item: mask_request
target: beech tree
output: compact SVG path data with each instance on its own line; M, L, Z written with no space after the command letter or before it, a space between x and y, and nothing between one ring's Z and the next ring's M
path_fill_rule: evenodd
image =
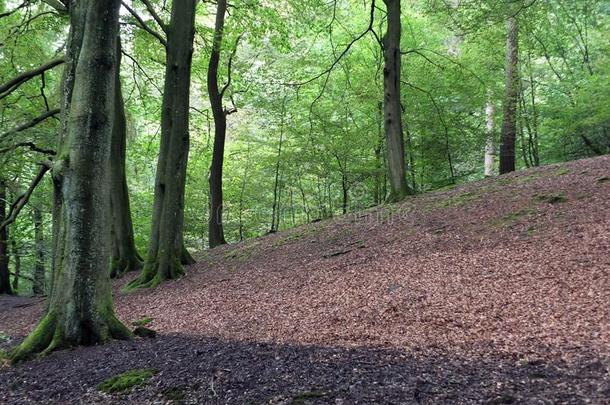
M519 87L518 52L518 34L519 30L517 16L509 16L507 23L506 67L505 70L506 79L504 105L503 109L504 113L501 136L500 153L500 174L504 174L515 171L515 149L517 125L517 110L520 92Z
M113 339L128 339L131 333L114 315L109 273L110 231L110 158L115 95L116 47L118 32L119 0L85 0L66 3L70 17L70 31L68 40L62 99L62 131L59 138L58 155L52 166L55 193L54 262L51 290L46 313L35 329L11 354L12 361L20 361L34 354L74 345L94 345Z
M189 149L189 105L193 43L195 31L195 12L196 0L172 3L171 19L167 27L156 17L160 27L167 32L165 84L163 95L161 119L161 141L156 173L154 201L152 214L151 233L147 255L142 273L128 285L128 289L154 287L163 281L180 277L184 272L182 264L189 264L194 262L184 245L183 233L184 217L184 200L187 164Z
M2 227L0 230L0 294L12 294L12 291L10 281L9 262L8 239L7 227ZM6 215L6 201L7 197L6 188L6 183L4 179L0 178L0 223L4 222Z
M228 111L223 106L223 96L230 82L220 90L218 82L218 71L223 39L223 34L225 23L225 15L227 8L227 0L218 0L216 14L213 42L209 62L207 79L209 98L214 120L214 142L209 181L210 191L209 238L209 244L212 248L226 243L222 222L223 208L223 198L222 181L225 143L226 139L227 115Z
M117 68L115 74L114 120L112 133L111 170L111 194L110 192L112 215L112 252L111 277L117 277L127 272L142 270L142 259L135 246L134 233L126 175L126 139L127 133L125 112L120 75L120 69ZM121 56L121 46L118 42L116 52L117 66L120 66Z
M383 0L387 8L387 30L383 40L385 66L384 67L384 119L387 147L390 188L389 201L399 201L411 192L407 184L406 177L404 136L402 121L401 86L401 7L401 0Z

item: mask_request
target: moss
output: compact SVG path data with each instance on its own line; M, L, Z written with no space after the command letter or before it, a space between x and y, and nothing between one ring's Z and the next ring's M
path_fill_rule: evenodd
M186 390L183 386L174 386L176 387L171 387L166 389L162 391L163 398L169 401L183 401L186 395L184 391Z
M518 211L507 214L493 222L496 226L507 227L512 225L522 218L530 215L536 212L533 208L526 208Z
M601 183L599 184L605 183L609 181L610 181L610 177L606 176L602 177L598 179L597 178L597 183Z
M6 343L10 341L11 339L9 335L2 331L0 331L0 343Z
M436 203L434 206L438 208L460 207L466 204L479 198L481 193L475 192L466 192L464 193L449 197Z
M570 173L570 170L567 168L561 168L551 174L554 176L558 176L557 177L566 175Z
M153 321L153 318L149 317L144 317L144 318L132 322L132 325L137 327L140 326L140 327L145 326L149 324Z
M326 396L326 393L318 391L307 391L305 392L299 393L297 394L293 397L292 404L300 404L304 403L309 400L312 400L322 398Z
M134 335L139 336L137 337L152 339L156 338L157 334L157 332L151 329L145 327L139 326L134 329Z
M135 386L144 384L158 372L154 369L133 369L112 377L98 385L98 389L103 392L108 393L122 392L123 391L128 390Z
M564 194L560 193L556 193L552 194L542 194L534 196L534 200L537 202L542 203L557 204L566 202L568 200L566 196Z

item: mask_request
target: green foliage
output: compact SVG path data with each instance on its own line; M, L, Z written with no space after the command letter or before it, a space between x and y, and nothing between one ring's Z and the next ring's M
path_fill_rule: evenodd
M144 318L132 322L132 325L138 327L138 326L140 327L145 326L149 324L153 321L153 318L149 317L144 317Z
M158 372L154 369L133 369L112 377L98 385L99 390L106 393L115 393L128 390L136 386L144 384Z

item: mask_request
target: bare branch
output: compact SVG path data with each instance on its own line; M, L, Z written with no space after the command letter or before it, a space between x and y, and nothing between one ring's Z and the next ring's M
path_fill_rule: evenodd
M55 155L56 151L48 149L41 148L36 145L32 142L21 142L14 145L1 149L0 150L0 154L2 154L16 149L22 147L26 147L28 148L34 152L40 153L48 155Z
M4 229L9 225L15 222L20 212L27 204L32 194L36 188L42 181L46 173L50 170L50 166L42 165L38 173L30 185L26 192L21 195L17 199L11 206L6 220L0 224L0 230Z
M0 140L11 135L12 134L20 132L26 130L35 126L49 118L54 116L60 113L60 109L55 109L48 111L33 119L31 121L5 133L0 135Z
M5 83L0 86L0 99L4 98L21 86L22 84L46 71L51 69L65 62L65 60L62 56L62 58L58 58L48 62L34 69L22 73Z
M137 21L139 27L147 32L151 35L158 39L161 44L167 49L167 40L159 33L148 26L141 16L138 15L136 11L126 4L124 0L120 2Z
M144 5L146 6L147 10L162 30L167 34L167 26L156 12L149 0L141 0Z

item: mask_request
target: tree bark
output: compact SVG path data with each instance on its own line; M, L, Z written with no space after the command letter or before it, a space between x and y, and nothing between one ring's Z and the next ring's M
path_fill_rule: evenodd
M103 343L113 338L128 339L132 334L114 315L109 272L110 242L110 172L109 168L113 119L114 87L116 60L115 50L118 33L119 0L85 0L70 2L71 29L68 44L67 65L64 78L64 116L57 157L52 168L58 206L53 209L58 216L54 222L54 258L53 281L46 314L35 329L11 354L12 362L19 361L37 353L46 353L55 349L77 345L94 345Z
M517 120L517 110L519 94L518 49L518 22L516 17L509 17L507 25L506 68L506 81L504 107L504 114L501 138L500 153L500 174L504 174L515 171L515 151Z
M387 144L389 175L391 190L388 200L392 202L399 201L412 192L408 188L406 178L404 137L402 121L400 78L401 74L401 52L400 48L401 34L401 13L400 0L383 0L387 8L387 30L383 39L385 64L384 71L384 121Z
M14 294L18 294L19 288L19 280L21 276L21 258L19 249L16 241L13 236L11 240L11 252L13 257L14 263L14 269L12 289Z
M495 172L494 168L495 164L496 155L495 134L494 127L495 129L495 106L493 101L489 100L486 107L486 142L485 151L484 172L486 177L494 176Z
M281 114L280 133L278 146L278 150L276 162L275 175L273 195L272 214L272 221L271 226L270 233L274 233L278 231L279 227L280 218L279 209L279 186L280 180L281 158L283 143L284 134L285 112L285 105L286 101L284 97Z
M43 219L41 210L34 206L33 211L35 243L35 262L32 291L34 295L44 295L45 291L45 257L44 242Z
M9 264L8 245L8 234L7 227L0 228L0 294L7 294L12 295L13 293L10 282ZM6 201L7 196L6 189L6 182L2 179L0 179L0 223L4 222L6 215Z
M213 153L209 179L210 193L209 238L210 249L226 243L224 235L222 216L223 216L223 197L222 182L224 155L225 140L226 136L226 113L223 107L222 99L223 95L218 84L218 70L222 46L225 17L227 6L226 0L218 0L217 7L213 44L209 62L207 81L209 97L215 125L215 131Z
M127 286L128 290L139 288L155 287L163 281L177 278L184 274L183 264L192 264L194 261L184 246L183 228L184 222L184 200L187 165L190 141L189 136L189 122L190 84L195 24L195 12L196 0L186 0L172 3L171 17L167 35L166 68L164 92L162 103L161 132L161 144L157 167L150 242L142 274Z
M112 230L113 253L111 264L111 277L119 277L128 272L141 270L143 260L136 250L126 175L126 118L120 78L121 47L119 38L117 45L117 68L115 74L114 122L112 136L111 167L111 188Z

